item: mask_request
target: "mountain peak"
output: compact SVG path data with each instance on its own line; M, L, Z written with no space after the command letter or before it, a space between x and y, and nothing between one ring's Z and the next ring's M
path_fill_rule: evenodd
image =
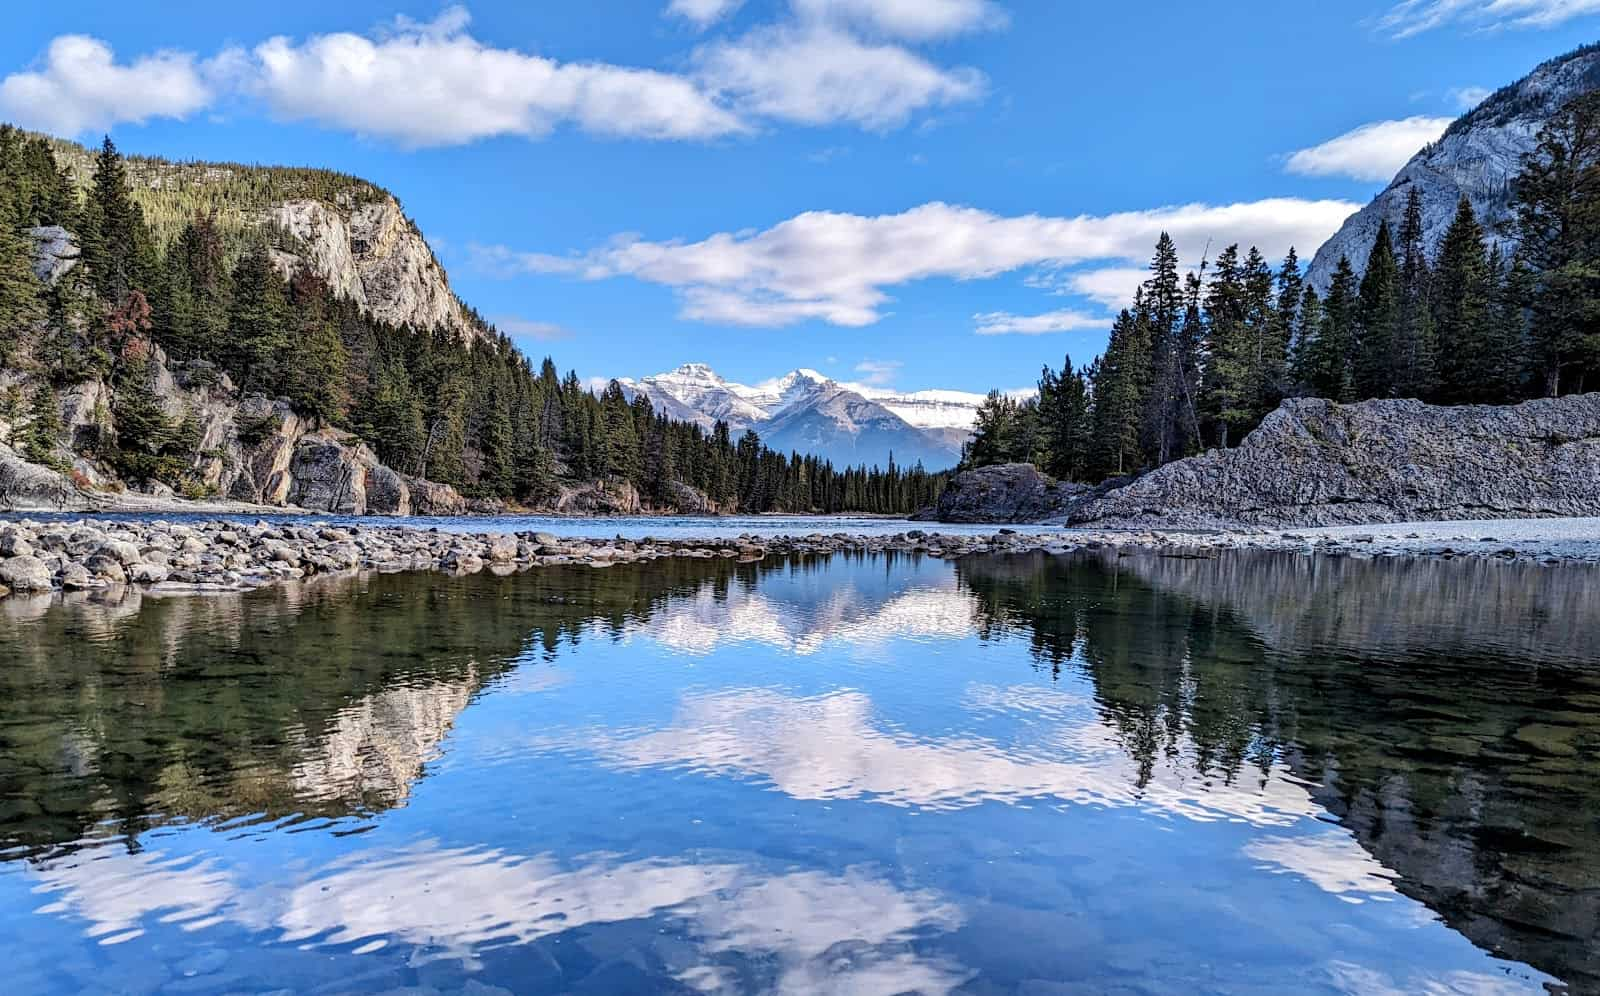
M1435 253L1463 195L1468 198L1492 248L1514 250L1512 182L1521 171L1523 156L1535 150L1538 132L1560 107L1577 96L1600 87L1600 46L1590 45L1545 62L1523 78L1499 90L1451 125L1440 139L1419 151L1376 198L1354 215L1318 251L1307 272L1307 282L1321 292L1326 291L1340 257L1348 258L1358 277L1362 275L1380 224L1386 220L1393 231L1400 227L1411 190L1417 190L1422 203L1425 246Z

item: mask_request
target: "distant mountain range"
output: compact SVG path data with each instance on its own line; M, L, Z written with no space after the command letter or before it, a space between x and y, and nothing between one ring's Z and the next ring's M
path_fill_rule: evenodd
M908 467L920 462L931 471L956 465L985 395L938 389L907 394L868 385L837 382L816 370L802 369L751 386L726 380L704 363L688 363L668 372L637 379L617 378L629 399L643 393L658 411L673 419L697 423L709 429L718 421L725 421L735 436L753 428L767 445L777 451L793 451L825 457L837 466L871 465L886 466L891 454L898 465Z

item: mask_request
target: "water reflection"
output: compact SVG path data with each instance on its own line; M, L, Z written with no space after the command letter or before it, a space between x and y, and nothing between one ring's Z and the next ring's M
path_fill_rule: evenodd
M202 992L265 979L328 985L326 951L367 964L353 990L518 979L517 991L997 992L1074 978L1087 989L1186 990L1205 984L1337 992L1524 992L1542 977L1456 949L1435 916L1484 950L1588 988L1600 987L1599 678L1591 656L1600 572L1243 556L1208 562L1141 558L803 558L752 565L666 561L635 570L548 570L511 578L349 577L220 598L151 598L130 590L0 603L0 859L0 911L34 991L68 991L140 952L156 988L191 972L148 953L205 944L228 964ZM72 956L58 925L71 923L96 953Z

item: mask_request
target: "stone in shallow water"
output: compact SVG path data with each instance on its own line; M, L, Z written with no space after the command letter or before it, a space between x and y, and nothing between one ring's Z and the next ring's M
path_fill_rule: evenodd
M29 554L10 558L0 563L0 582L15 591L49 591L52 586L52 573L42 560Z

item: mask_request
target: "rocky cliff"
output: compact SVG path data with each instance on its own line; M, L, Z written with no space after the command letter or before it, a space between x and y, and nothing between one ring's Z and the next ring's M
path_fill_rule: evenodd
M1522 80L1503 88L1451 125L1442 138L1418 152L1374 201L1347 220L1341 229L1319 249L1308 271L1308 281L1321 292L1326 291L1341 255L1348 258L1359 276L1362 272L1381 221L1387 220L1393 229L1400 225L1410 190L1420 191L1424 215L1425 242L1430 252L1436 251L1463 195L1468 197L1493 246L1508 249L1514 215L1510 189L1511 180L1520 172L1522 157L1534 149L1537 132L1565 102L1600 86L1600 46L1589 46L1541 65Z
M416 227L406 218L397 200L387 194L362 204L298 200L279 204L266 210L265 220L290 233L301 248L299 252L278 252L275 257L287 276L307 266L341 296L354 301L372 316L393 325L421 329L446 328L465 338L477 337L481 331L467 321L463 307L451 289L445 273Z
M1287 400L1234 450L1214 451L1162 467L1125 486L1075 503L1067 515L1071 524L1162 524L1176 526L1248 525L1290 527L1412 521L1600 515L1600 393L1502 406L1441 407L1408 400L1383 400L1344 405L1316 399Z
M383 465L370 447L350 434L303 419L284 402L257 395L242 395L226 376L206 362L174 363L156 348L149 364L150 386L171 420L189 419L200 431L191 474L199 497L341 514L452 515L467 512L467 502L453 488L404 475ZM22 427L0 416L0 509L92 509L127 504L124 486L104 464L82 453L94 450L83 441L116 430L110 414L116 406L116 391L104 381L90 379L59 393L62 435L48 466L27 461L10 445ZM22 383L17 371L0 372L0 390ZM172 491L157 486L152 498L172 498Z

